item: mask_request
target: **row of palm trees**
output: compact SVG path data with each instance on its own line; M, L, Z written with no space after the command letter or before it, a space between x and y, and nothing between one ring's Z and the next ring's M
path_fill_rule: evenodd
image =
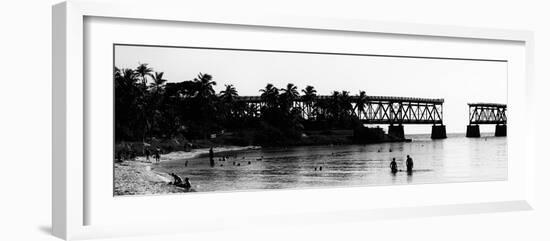
M146 64L140 64L134 69L127 68L121 69L114 67L115 95L115 134L117 141L128 140L146 140L152 138L170 138L181 135L189 139L203 138L222 129L238 130L256 128L258 133L269 130L284 138L299 138L304 129L312 128L314 122L323 122L322 128L353 128L354 125L358 125L366 103L366 94L361 90L352 102L348 91L334 91L330 98L318 98L317 92L313 86L307 86L299 91L298 87L291 83L282 88L277 88L272 83L259 90L263 106L240 101L237 89L232 85L225 85L224 89L218 93L213 89L217 84L209 74L199 73L197 77L191 80L167 83L163 72L156 72Z

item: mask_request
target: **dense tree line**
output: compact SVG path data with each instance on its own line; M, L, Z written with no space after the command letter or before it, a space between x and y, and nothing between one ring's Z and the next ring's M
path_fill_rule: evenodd
M314 86L307 86L300 91L292 82L280 89L269 83L258 92L264 105L251 105L241 101L236 101L239 95L237 89L232 85L225 85L224 89L218 93L214 90L215 82L212 75L200 73L192 80L166 83L163 72L156 72L146 64L141 64L134 69L124 69L114 68L115 98L115 141L147 141L153 138L161 139L184 138L188 140L205 139L211 134L226 131L236 133L235 141L246 142L241 144L281 144L289 140L299 140L305 130L322 130L342 128L347 129L355 128L361 125L359 119L364 110L366 95L364 91L360 91L353 105L348 91L334 91L330 98L318 99ZM297 106L293 103L300 98L305 105ZM305 117L303 113L310 115Z

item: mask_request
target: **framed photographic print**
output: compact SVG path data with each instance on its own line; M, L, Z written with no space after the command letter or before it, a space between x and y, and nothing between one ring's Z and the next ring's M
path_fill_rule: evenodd
M188 232L228 227L242 223L264 225L310 222L331 221L409 217L531 209L535 163L532 150L534 127L529 119L533 45L532 34L526 31L485 29L336 19L317 19L283 16L202 15L177 3L146 1L129 9L121 4L75 0L53 6L53 99L54 144L53 149L53 227L55 235L67 239L91 238L117 235ZM147 11L152 6L159 11Z

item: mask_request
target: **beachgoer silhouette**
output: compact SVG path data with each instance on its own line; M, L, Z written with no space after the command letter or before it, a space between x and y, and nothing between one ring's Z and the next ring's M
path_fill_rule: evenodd
M214 167L215 163L214 162L214 154L212 146L209 151L210 162L210 166L213 167Z
M394 157L390 164L390 166L391 172L395 174L398 171L397 166L395 159Z
M173 184L177 186L181 186L183 182L181 178L182 177L180 177L174 173L169 174L174 178L174 180Z
M154 157L157 163L160 162L160 149L157 148L155 152Z
M320 166L319 169L319 171L322 171L322 166Z
M151 154L149 149L147 147L144 152L145 152L146 160L148 163L150 160L150 154Z
M188 163L188 161L185 161L185 167L187 167Z
M191 187L191 185L189 181L189 177L188 179L186 176L185 181L182 185L182 187L186 189L190 189Z
M407 156L406 163L407 173L411 174L413 170L414 162L413 164L413 160L408 154Z

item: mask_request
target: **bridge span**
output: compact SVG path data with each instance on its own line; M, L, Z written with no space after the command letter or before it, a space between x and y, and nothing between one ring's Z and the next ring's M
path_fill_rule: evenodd
M466 137L480 137L480 133L479 124L495 124L495 136L507 136L507 124L506 110L507 106L506 104L492 103L469 103L469 124L467 127Z
M441 139L446 138L446 128L443 122L443 107L444 99L417 98L411 97L375 96L346 96L344 100L338 100L344 102L344 106L349 103L348 107L337 106L341 110L343 107L347 113L356 116L364 124L388 124L388 134L400 138L405 137L403 124L417 124L432 125L431 139ZM302 96L297 97L292 103L292 107L299 110L303 118L307 120L314 120L322 116L330 115L334 111L335 96L322 95L312 97ZM248 106L247 110L251 110L250 116L260 116L260 108L267 105L266 101L261 96L239 96L234 100L238 102L243 102Z

